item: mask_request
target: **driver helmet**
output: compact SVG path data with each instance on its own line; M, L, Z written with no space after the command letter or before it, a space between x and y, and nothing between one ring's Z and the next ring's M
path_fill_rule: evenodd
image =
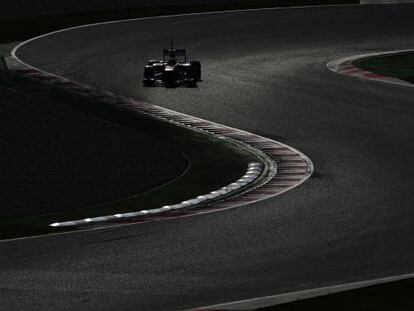
M175 58L170 58L167 63L169 64L167 65L174 66L177 62Z

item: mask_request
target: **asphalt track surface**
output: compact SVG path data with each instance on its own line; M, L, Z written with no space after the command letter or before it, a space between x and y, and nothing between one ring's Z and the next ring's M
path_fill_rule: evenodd
M369 52L413 48L414 5L316 8L296 10L270 10L189 16L118 23L69 31L38 40L23 47L17 54L24 61L46 70L193 115L273 138L293 146L308 155L315 164L316 174L303 185L278 197L248 206L206 215L104 230L1 243L0 272L1 288L0 305L6 309L54 310L58 309L137 310L178 310L192 307L410 272L414 271L414 222L412 218L414 169L412 160L414 131L412 96L414 89L342 76L327 70L326 63L332 59ZM176 34L176 41L203 63L204 80L197 89L141 88L141 67L147 58L154 58L167 43L172 28Z

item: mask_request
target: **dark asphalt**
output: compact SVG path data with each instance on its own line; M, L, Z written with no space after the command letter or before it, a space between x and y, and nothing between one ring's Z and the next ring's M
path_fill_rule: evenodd
M321 8L300 10L273 10L193 16L130 22L81 29L51 36L26 45L17 53L23 60L38 67L94 85L137 97L157 104L280 140L302 151L312 159L316 168L315 175L306 183L284 195L249 206L218 213L170 221L84 233L0 243L0 305L7 309L53 310L57 309L108 310L174 310L307 288L409 272L414 270L414 232L412 184L414 180L413 153L414 124L413 89L341 76L327 70L326 63L333 59L366 52L410 48L414 45L414 6ZM145 60L159 55L173 29L175 41L203 64L204 80L197 89L143 89L140 85L142 66Z

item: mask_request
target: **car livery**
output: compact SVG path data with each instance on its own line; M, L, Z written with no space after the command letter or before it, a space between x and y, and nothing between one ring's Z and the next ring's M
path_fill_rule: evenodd
M163 60L149 60L144 69L144 75L143 82L144 86L154 86L157 84L163 84L169 87L175 87L181 85L192 86L196 86L197 82L201 80L201 65L199 61L193 61L187 62L186 49L174 49L172 46L171 49L163 49Z

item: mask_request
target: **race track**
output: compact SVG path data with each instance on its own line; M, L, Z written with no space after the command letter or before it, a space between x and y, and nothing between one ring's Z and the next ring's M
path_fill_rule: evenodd
M370 52L413 48L414 5L364 7L355 6L286 10L270 10L198 15L132 21L77 29L42 38L25 45L17 51L17 56L26 62L47 71L193 115L276 139L303 152L311 158L315 166L315 175L301 186L280 196L251 205L227 211L194 217L74 234L0 243L0 275L2 292L0 303L7 310L27 309L36 310L80 309L115 310L175 310L346 282L410 272L414 271L414 221L412 216L414 172L412 157L414 150L413 89L357 79L333 73L326 68L326 63L333 59ZM145 59L157 57L167 44L171 32L175 33L175 41L203 64L203 81L198 88L143 88L140 82Z

